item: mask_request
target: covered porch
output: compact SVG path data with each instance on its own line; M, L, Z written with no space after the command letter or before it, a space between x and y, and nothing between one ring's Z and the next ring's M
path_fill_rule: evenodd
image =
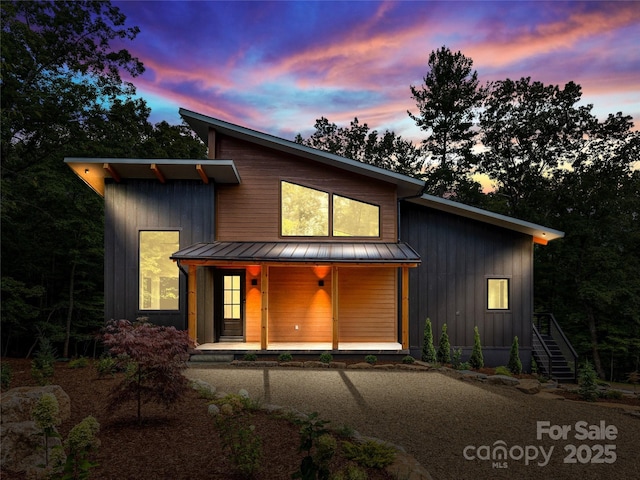
M410 246L400 243L241 242L216 242L189 246L171 256L188 275L188 308L187 329L190 337L199 344L198 350L212 352L237 352L256 351L278 353L293 353L326 351L338 353L353 352L385 352L402 353L409 348L409 269L418 265L421 259ZM199 294L216 299L215 315L199 313L198 307L203 305ZM202 288L202 269L215 272L211 277L225 279L211 282L215 287ZM225 331L234 333L227 337Z

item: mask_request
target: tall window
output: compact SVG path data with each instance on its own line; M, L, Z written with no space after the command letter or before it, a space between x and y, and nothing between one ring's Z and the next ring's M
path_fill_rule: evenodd
M487 305L489 310L509 310L509 280L505 278L488 278L487 283L488 301Z
M379 237L380 210L379 206L374 205L355 200L338 195L330 195L326 192L288 182L281 181L281 236L299 236L326 237L330 235L336 237L352 236L357 237Z
M139 309L144 310L179 310L179 270L175 262L170 259L171 255L179 249L179 231L140 231L139 236Z
M379 207L337 195L333 195L333 236L379 237Z
M282 184L282 210L281 214L282 220L282 236L328 236L329 229L328 225L329 197L328 193L283 181Z

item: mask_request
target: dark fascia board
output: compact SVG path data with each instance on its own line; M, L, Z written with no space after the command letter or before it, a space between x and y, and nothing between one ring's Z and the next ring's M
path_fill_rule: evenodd
M183 159L141 159L111 158L82 158L68 157L63 160L76 174L80 178L99 195L104 196L104 186L106 178L112 178L117 181L124 179L158 179L157 171L167 180L203 180L197 168L199 167L208 180L220 184L240 184L240 177L233 160ZM155 171L151 167L155 165ZM114 179L114 173L118 178Z
M289 154L295 155L371 178L394 184L398 186L398 196L402 197L420 194L424 185L424 181L390 171L306 146L268 134L237 125L181 108L179 112L182 117L206 145L208 141L209 128L212 128L221 134L236 138Z
M564 237L564 232L526 221L503 215L449 200L434 196L425 194L420 197L408 199L409 202L483 222L489 224L530 235L543 244Z

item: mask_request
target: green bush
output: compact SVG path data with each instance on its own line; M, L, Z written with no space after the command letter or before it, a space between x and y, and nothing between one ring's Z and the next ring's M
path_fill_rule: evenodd
M71 360L68 365L68 367L73 369L82 368L86 368L89 364L89 360L85 357L79 357L79 358Z
M59 404L55 395L51 393L44 393L37 401L31 412L32 417L37 427L42 428L45 454L45 466L49 465L49 451L48 442L49 438L60 437L55 428L62 423L59 413Z
M618 390L608 390L603 394L603 398L613 400L621 400L624 396L622 392Z
M356 462L361 466L371 468L383 468L391 464L395 461L396 453L396 449L390 446L371 440L362 443L356 444L349 442L343 442L343 447L346 457Z
M469 362L464 362L460 364L459 370L469 370L472 368Z
M68 453L63 469L64 474L62 479L85 479L89 478L89 470L98 464L89 460L89 454L100 445L100 441L96 436L101 426L93 416L88 416L71 429L65 442Z
M292 361L293 357L291 353L285 352L286 353L282 353L278 356L278 360L281 362L288 362Z
M498 375L512 376L512 374L510 370L505 366L499 366L495 368L495 374Z
M459 369L461 365L462 361L461 362L462 354L462 349L460 348L455 349L454 347L452 358L452 367L455 369Z
M430 318L427 318L425 323L423 335L422 356L422 361L429 363L436 363L436 352L434 347L433 340L432 326Z
M348 464L345 468L341 470L336 474L330 477L330 480L367 480L368 478L367 472L360 467L353 464Z
M331 450L331 443L325 439L321 441L319 439L329 433L327 426L329 421L319 419L317 411L309 414L303 419L298 419L294 422L301 426L300 433L300 441L299 452L306 453L301 462L299 470L292 474L292 478L305 480L310 479L328 479L329 475L328 462L327 457ZM324 445L320 447L323 453L312 455L314 446L318 449L319 442Z
M320 362L325 363L330 363L333 359L333 357L331 353L327 352L323 352L320 356Z
M474 343L471 355L469 362L470 366L475 369L479 369L483 367L484 363L481 344L479 332L477 325L474 329Z
M512 344L510 352L510 356L508 364L508 368L514 375L518 375L522 373L522 364L519 355L518 337L515 336Z
M96 371L99 377L102 377L106 375L110 375L113 377L117 371L118 366L118 362L113 357L109 356L102 356L95 364Z
M439 347L437 353L437 359L439 363L445 364L450 363L450 345L449 338L447 332L447 326L445 322L442 327L442 332L439 341Z
M402 363L405 364L413 364L415 361L414 357L408 355L402 358Z
M56 354L55 348L47 338L42 337L38 340L40 345L38 350L34 356L34 360L31 363L31 374L33 379L40 385L48 385L53 377L54 373L54 366Z
M243 360L246 361L256 361L258 357L257 356L255 353L248 353L243 356Z
M12 370L10 365L6 364L0 364L0 385L3 390L5 390L9 388L13 374Z
M366 356L365 357L365 362L370 364L372 365L376 363L377 361L377 357L374 355L368 355Z
M239 473L246 477L252 477L260 467L262 459L262 441L255 431L255 425L243 426L237 417L220 415L216 418L216 422L222 443L223 449L227 451L230 459Z
M597 375L590 362L587 359L580 370L579 377L579 386L578 393L583 400L588 401L595 401L598 397L598 387L597 382L598 380Z

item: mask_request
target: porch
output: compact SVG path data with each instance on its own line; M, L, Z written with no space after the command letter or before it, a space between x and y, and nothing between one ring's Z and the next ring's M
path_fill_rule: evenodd
M240 354L257 352L278 355L282 353L301 354L318 354L324 352L341 355L370 354L400 354L405 355L409 354L409 349L403 349L401 343L391 342L340 342L337 349L333 348L332 342L272 342L267 345L266 349L262 349L260 342L217 342L198 345L196 349L201 354Z

